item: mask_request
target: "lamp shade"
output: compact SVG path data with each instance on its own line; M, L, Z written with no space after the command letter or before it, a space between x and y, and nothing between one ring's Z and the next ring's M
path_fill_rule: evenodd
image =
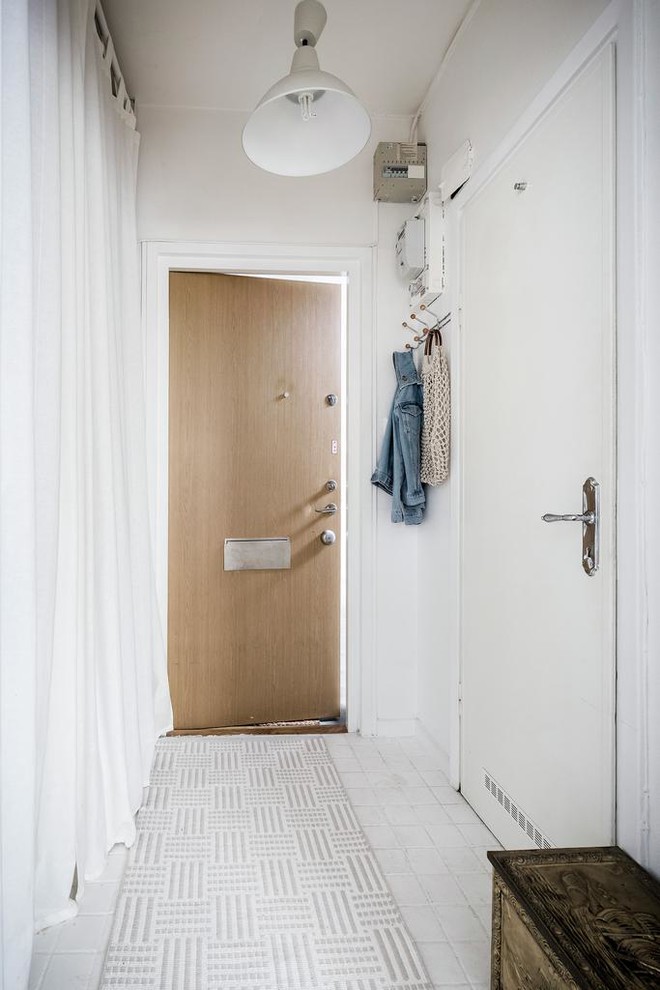
M319 70L315 50L311 47L300 47L295 53L291 73L274 84L263 97L250 117L243 131L242 142L245 153L258 166L273 173L290 176L305 176L328 172L348 162L364 148L372 131L370 117L353 92L336 76Z

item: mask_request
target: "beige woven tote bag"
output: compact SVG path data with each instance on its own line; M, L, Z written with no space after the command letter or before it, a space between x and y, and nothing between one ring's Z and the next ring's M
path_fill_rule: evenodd
M422 362L421 373L423 392L423 421L421 447L421 481L432 486L438 485L447 479L449 472L450 444L450 384L448 363L442 345L442 338L439 330L431 330L427 337Z

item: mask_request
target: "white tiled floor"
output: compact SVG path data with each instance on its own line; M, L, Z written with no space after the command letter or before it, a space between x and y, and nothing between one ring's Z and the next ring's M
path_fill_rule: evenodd
M78 916L72 920L44 931L36 935L30 982L30 987L42 990L96 990L99 983L105 950L109 936L113 912L128 852L124 846L118 846L111 852L104 875L96 882L87 885Z
M449 786L438 751L421 737L365 739L355 735L329 735L324 736L342 780L408 926L419 947L435 987L456 990L486 990L489 982L489 951L491 872L485 851L500 846L462 797ZM127 854L122 846L112 851L105 874L96 882L88 885L77 918L37 935L30 982L30 990L97 990L117 893Z

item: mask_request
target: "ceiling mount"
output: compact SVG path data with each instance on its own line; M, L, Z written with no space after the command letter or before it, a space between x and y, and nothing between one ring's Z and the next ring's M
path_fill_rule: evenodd
M368 113L348 86L334 75L321 71L315 47L324 28L327 18L325 9L319 0L302 0L296 7L294 19L294 38L296 46L289 75L281 79L268 90L251 115L243 131L242 144L247 157L264 170L280 175L303 176L320 174L336 169L356 156L368 141L371 131L371 123Z
M327 21L327 14L323 4L316 0L301 0L296 7L294 17L294 41L297 47L310 46L315 47L321 35Z

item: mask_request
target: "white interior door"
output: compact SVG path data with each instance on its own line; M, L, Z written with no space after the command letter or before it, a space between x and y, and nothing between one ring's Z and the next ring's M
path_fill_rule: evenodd
M615 511L614 220L614 61L608 47L582 72L485 187L466 206L463 213L462 376L463 383L461 645L462 711L462 791L505 847L599 845L614 840L614 533ZM588 577L582 566L582 525L578 522L544 523L543 513L582 513L582 485L592 475L601 485L600 570Z

